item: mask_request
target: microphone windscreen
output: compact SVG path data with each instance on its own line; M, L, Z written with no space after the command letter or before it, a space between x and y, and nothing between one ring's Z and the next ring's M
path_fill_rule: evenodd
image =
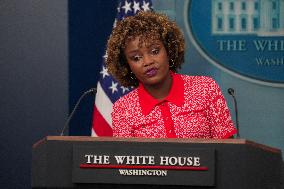
M233 88L229 88L228 91L228 92L230 95L234 95L234 89Z

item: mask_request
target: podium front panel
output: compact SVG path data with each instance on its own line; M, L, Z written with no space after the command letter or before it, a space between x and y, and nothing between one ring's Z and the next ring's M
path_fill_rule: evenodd
M266 146L242 139L211 140L175 139L128 139L106 138L78 137L47 137L33 146L32 175L32 188L87 188L110 189L117 188L154 189L158 188L169 189L206 189L210 188L215 189L250 189L255 188L259 189L276 188L280 188L280 179L282 159L280 150ZM192 158L186 161L187 165L178 165L178 158L190 157ZM194 165L193 161L194 157L198 157L197 158ZM179 161L183 164L182 160Z

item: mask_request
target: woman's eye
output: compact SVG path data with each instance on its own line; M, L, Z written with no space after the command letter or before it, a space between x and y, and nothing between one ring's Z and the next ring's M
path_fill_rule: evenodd
M139 55L135 56L132 56L131 59L132 61L136 61L136 62L140 60L141 58L141 56L137 56Z
M157 55L159 53L159 49L157 48L153 49L152 49L151 53L154 55Z

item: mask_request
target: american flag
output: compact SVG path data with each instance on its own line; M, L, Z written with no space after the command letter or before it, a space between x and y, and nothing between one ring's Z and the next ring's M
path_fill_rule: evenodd
M93 114L92 131L92 136L96 137L97 136L112 136L112 124L111 117L112 107L113 103L117 100L122 96L130 92L131 89L122 86L109 74L104 62L105 58L108 56L104 54L103 59L102 67L100 73L100 78L97 85L97 92L96 97ZM114 22L114 27L118 20L121 20L128 16L134 15L140 11L147 11L152 10L152 2L149 0L120 0L118 4L117 11L117 15Z

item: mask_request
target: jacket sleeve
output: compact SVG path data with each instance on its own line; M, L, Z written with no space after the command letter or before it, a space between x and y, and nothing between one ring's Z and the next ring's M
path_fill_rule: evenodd
M215 82L212 78L208 88L209 90L207 94L209 94L209 118L211 125L211 132L212 138L228 138L235 134L236 132L233 122L231 118L230 111L228 107L225 99L219 87L216 82Z

